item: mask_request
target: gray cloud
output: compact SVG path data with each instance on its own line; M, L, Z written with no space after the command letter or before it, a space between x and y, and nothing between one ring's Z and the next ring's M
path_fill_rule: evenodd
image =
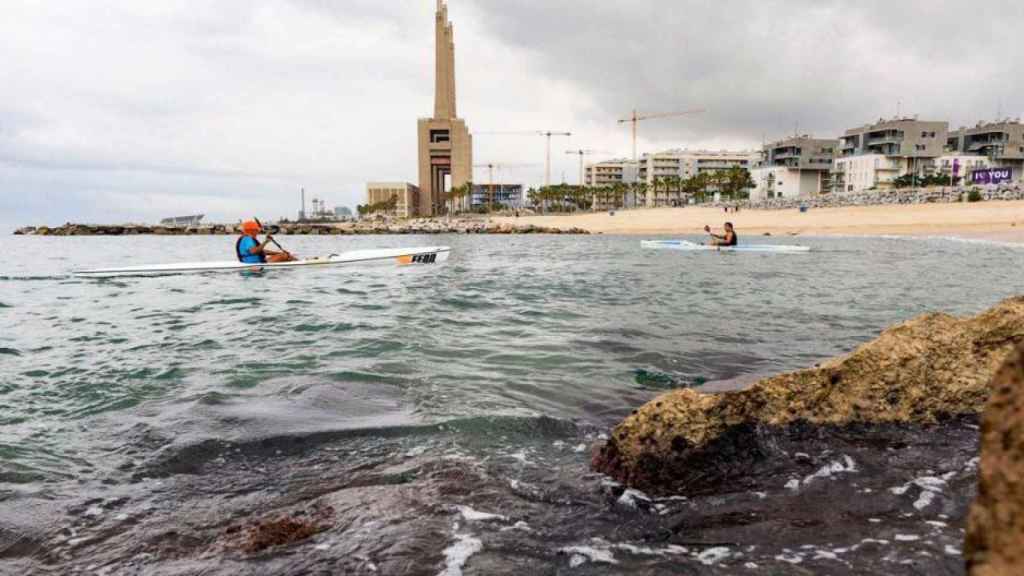
M964 123L994 116L1001 97L1006 115L1024 112L1022 65L1015 55L1024 52L1024 4L1010 0L971 5L930 1L882 2L766 1L608 1L597 3L574 0L551 2L517 0L480 4L487 28L503 42L527 48L547 75L569 77L580 91L594 95L598 105L596 113L607 118L626 113L635 106L652 112L704 106L710 111L702 117L644 125L644 132L652 137L756 142L792 131L796 122L802 131L833 135L848 127L894 114L901 99L903 112Z
M97 0L89 3L9 1L0 28L0 232L17 224L74 220L152 220L177 213L204 212L229 221L253 213L269 217L294 214L300 186L339 205L361 202L366 180L415 180L416 119L432 111L433 0L278 0L198 2ZM633 108L655 112L702 106L710 112L696 117L643 124L641 150L677 146L749 146L794 130L834 136L847 127L894 114L899 100L905 113L966 123L993 117L1000 102L1005 115L1021 115L1024 3L1000 0L970 6L943 2L738 1L570 0L450 0L456 30L459 109L474 131L513 129L570 129L575 136L553 142L553 177L575 181L579 165L564 150L586 146L621 155L629 151L628 131L614 122ZM522 165L503 170L500 177L536 186L542 178L544 142L538 137L477 136L475 160Z

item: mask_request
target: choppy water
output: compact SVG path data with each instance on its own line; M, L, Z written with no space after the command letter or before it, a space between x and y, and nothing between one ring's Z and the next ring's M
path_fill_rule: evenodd
M551 573L657 572L686 564L709 573L744 565L742 550L758 543L736 543L720 557L698 557L709 548L681 550L620 541L621 510L609 504L605 481L588 471L589 445L624 415L665 388L800 368L853 348L886 326L926 311L974 313L1020 291L1024 250L1009 246L930 240L799 238L816 250L808 255L694 254L640 250L638 237L424 237L288 238L289 247L306 255L369 247L449 244L453 259L438 267L281 271L260 276L229 274L100 280L73 279L68 271L91 266L229 259L234 240L219 237L8 238L0 281L0 570L133 574L339 573L488 574L543 568ZM329 529L304 544L250 556L233 546L231 524L326 503L332 509Z

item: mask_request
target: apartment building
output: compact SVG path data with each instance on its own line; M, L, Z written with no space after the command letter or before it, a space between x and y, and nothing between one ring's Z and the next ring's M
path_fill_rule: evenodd
M609 186L620 183L629 184L637 181L637 166L633 161L622 159L616 159L589 164L585 168L585 187Z
M386 215L399 218L410 218L415 217L419 214L418 209L420 205L420 189L416 185L405 182L369 182L367 186L367 204L372 205L387 202L393 198L397 199L395 209L385 213Z
M1010 168L1012 179L1017 180L1024 178L1024 124L1018 119L987 123L980 123L972 128L962 128L949 134L947 141L947 147L950 152L968 156L975 164L979 158L984 158L988 162L978 168ZM971 172L963 172L960 174L969 176Z
M922 121L915 118L898 118L889 120L880 120L876 123L847 130L841 138L831 175L833 190L840 192L858 192L871 189L882 189L892 187L892 181L906 174L916 173L923 176L934 171L934 160L943 156L948 138L948 121Z
M655 182L676 178L685 180L703 173L723 172L738 167L749 170L755 165L760 157L760 152L752 150L733 151L725 150L671 150L643 155L639 162L637 178L649 186L639 203L652 207L670 205L674 200L678 201L678 194L673 195L655 186Z
M828 193L831 189L831 174L834 157L839 147L839 141L835 139L818 139L805 135L787 138L766 145L761 154L762 159L750 171L756 187L751 193L751 200L763 200L775 198L793 198L806 197Z

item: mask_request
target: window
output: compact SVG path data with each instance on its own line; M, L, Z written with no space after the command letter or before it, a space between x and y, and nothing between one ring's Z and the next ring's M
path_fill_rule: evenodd
M450 142L450 134L448 130L430 130L430 142L435 143Z

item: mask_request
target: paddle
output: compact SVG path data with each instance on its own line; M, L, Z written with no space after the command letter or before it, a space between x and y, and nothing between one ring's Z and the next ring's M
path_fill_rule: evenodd
M284 253L290 255L290 253L279 244L272 236L268 231L267 235L268 239L279 249ZM259 225L262 230L263 227L262 223L258 219L254 217L254 221Z

